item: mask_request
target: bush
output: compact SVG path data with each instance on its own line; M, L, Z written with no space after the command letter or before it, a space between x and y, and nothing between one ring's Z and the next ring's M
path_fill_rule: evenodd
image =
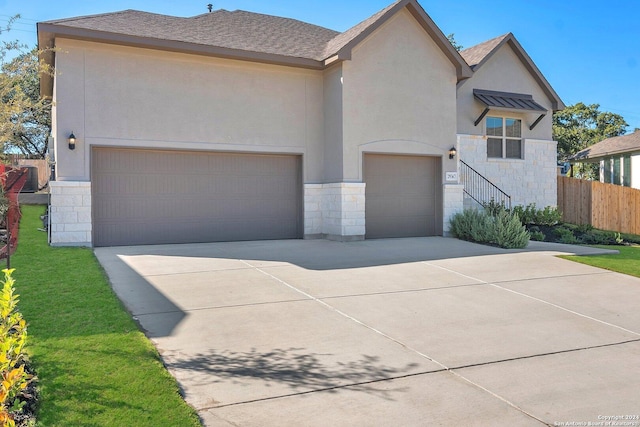
M581 242L575 237L573 231L566 227L557 227L554 231L557 237L558 243L571 244L576 244Z
M4 278L2 290L0 296L0 374L2 378L0 385L0 426L16 426L15 419L24 420L23 409L31 397L27 393L27 388L34 377L25 370L27 361L24 349L27 338L27 325L21 314L17 309L18 297L13 286L14 282L12 275L13 270L4 269Z
M450 232L456 237L460 239L475 242L486 242L489 238L489 217L484 212L473 209L467 209L460 213L456 214L450 221L451 227Z
M504 211L509 211L506 207L503 202L499 203L496 202L494 198L491 198L491 201L488 203L484 203L483 205L485 212L489 214L490 216L495 217L499 214Z
M493 238L491 243L494 243L503 248L522 248L526 247L530 238L530 234L522 224L517 214L510 213L506 211L501 211L497 216L493 217Z
M546 237L544 233L538 230L530 230L530 240L537 241L544 241Z
M518 216L503 209L480 211L472 209L468 209L453 216L450 222L451 227L450 231L457 238L474 242L496 245L505 248L525 248L529 239L529 234L525 227L522 225ZM495 215L490 214L495 211Z
M555 207L548 206L543 209L537 209L536 204L532 203L525 207L521 205L515 206L512 211L519 216L523 225L535 225L552 226L558 224L562 218L561 212Z

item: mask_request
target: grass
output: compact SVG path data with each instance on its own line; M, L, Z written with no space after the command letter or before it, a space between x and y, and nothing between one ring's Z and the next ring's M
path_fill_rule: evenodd
M602 248L619 250L620 254L610 255L580 256L560 256L562 258L589 265L638 277L640 277L640 246L597 246Z
M16 289L20 297L19 308L29 325L28 351L39 378L40 404L37 417L39 426L199 426L200 422L195 411L184 402L180 395L177 384L164 367L155 348L141 332L110 288L105 274L89 248L54 248L47 245L46 233L36 230L42 226L39 216L45 211L43 206L22 206L22 217L17 251L11 259L11 267L15 269Z

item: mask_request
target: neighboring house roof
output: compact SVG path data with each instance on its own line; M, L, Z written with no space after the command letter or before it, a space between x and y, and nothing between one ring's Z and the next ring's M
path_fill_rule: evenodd
M361 23L342 33L297 20L241 11L232 12L221 10L187 18L168 16L132 10L57 20L38 23L38 44L40 49L53 48L57 36L69 38L132 46L184 52L316 69L323 69L337 61L350 59L351 51L354 47L398 12L405 8L412 14L456 68L458 80L470 77L473 72L416 0L398 0ZM52 82L44 81L43 93L51 94ZM49 51L44 56L45 61L53 65L53 53Z
M568 159L572 160L585 160L599 158L613 155L631 153L640 153L640 130L636 130L635 132L630 134L609 138L595 144L575 154Z
M474 72L480 68L502 47L507 44L511 47L513 51L543 90L552 103L552 110L557 111L565 108L565 105L535 64L520 44L512 33L509 33L484 42L460 52L461 55L469 65Z

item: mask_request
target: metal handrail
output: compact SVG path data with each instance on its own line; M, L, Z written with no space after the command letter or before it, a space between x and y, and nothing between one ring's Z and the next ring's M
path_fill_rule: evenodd
M511 197L498 187L462 160L460 160L461 181L464 186L464 192L471 198L483 206L492 202L504 205L507 209L511 209Z

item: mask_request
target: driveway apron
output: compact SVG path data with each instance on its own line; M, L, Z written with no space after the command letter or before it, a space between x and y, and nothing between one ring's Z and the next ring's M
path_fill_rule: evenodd
M532 242L526 250L503 250L442 237L374 240L344 243L321 240L297 240L100 248L94 250L106 272L115 292L157 348L167 367L180 384L186 401L198 411L205 426L506 425L514 426L584 425L621 420L640 427L640 402L637 391L640 366L640 279L559 259L554 255L566 253L586 254L603 252L590 248Z

